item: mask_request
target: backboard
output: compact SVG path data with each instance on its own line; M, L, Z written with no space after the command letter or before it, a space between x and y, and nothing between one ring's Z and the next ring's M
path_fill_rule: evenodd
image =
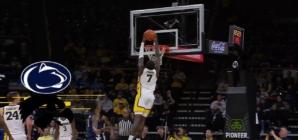
M143 35L146 30L151 29L155 31L158 37L159 45L166 45L170 47L169 54L190 54L201 53L203 46L203 41L202 34L204 31L204 4L194 4L196 5L191 5L168 7L150 9L136 10L130 12L130 50L131 56L137 56L138 54ZM152 45L153 42L149 42L147 41L145 45Z

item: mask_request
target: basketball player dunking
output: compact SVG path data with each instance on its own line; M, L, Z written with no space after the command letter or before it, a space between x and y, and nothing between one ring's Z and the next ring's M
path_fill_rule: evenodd
M55 136L55 140L75 140L77 136L75 126L75 121L74 119L71 123L67 118L63 117L59 117L57 121L59 121L61 125L56 124Z
M139 54L138 67L139 70L138 75L139 76L138 81L138 86L137 84L138 91L137 95L135 99L134 108L134 112L135 116L134 119L134 123L131 131L128 140L133 140L135 136L138 139L137 137L142 134L144 127L145 122L148 115L149 114L154 102L155 97L154 96L154 91L156 86L156 82L159 75L160 67L160 55L158 43L157 39L156 35L154 39L155 48L155 52L156 62L150 61L147 62L145 68L144 67L144 44L146 40L144 36L141 45Z
M2 117L8 128L14 140L31 140L32 121L31 120L28 116L25 123L29 125L25 125L21 119L21 115L19 110L20 104L19 106L20 100L20 94L17 92L9 92L7 95L7 100L12 103L9 104L9 105L2 108L1 108L0 112ZM26 137L25 126L27 127L27 135ZM4 140L11 140L10 136Z

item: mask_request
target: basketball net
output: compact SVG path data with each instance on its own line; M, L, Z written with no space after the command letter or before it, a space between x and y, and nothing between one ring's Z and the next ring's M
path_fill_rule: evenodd
M156 57L154 53L155 51L155 47L151 47L151 45L148 45L144 47L144 48L146 52L151 52L148 54L147 55L151 61L156 62ZM162 59L166 49L165 47L159 47L160 59L160 65L162 65ZM153 45L155 45L154 43Z

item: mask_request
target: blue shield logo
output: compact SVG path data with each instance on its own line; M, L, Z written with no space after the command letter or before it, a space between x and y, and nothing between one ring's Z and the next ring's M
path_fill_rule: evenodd
M21 81L24 86L29 90L35 93L44 94L54 94L60 92L66 88L67 88L71 81L71 74L69 70L64 66L56 62L46 61L39 61L41 62L36 62L26 67L23 71L21 75Z

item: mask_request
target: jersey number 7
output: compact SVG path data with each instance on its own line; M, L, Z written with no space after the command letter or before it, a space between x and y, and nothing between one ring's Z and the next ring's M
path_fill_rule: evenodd
M148 78L149 76L148 81L149 82L150 82L152 77L152 75L148 74L147 75Z

